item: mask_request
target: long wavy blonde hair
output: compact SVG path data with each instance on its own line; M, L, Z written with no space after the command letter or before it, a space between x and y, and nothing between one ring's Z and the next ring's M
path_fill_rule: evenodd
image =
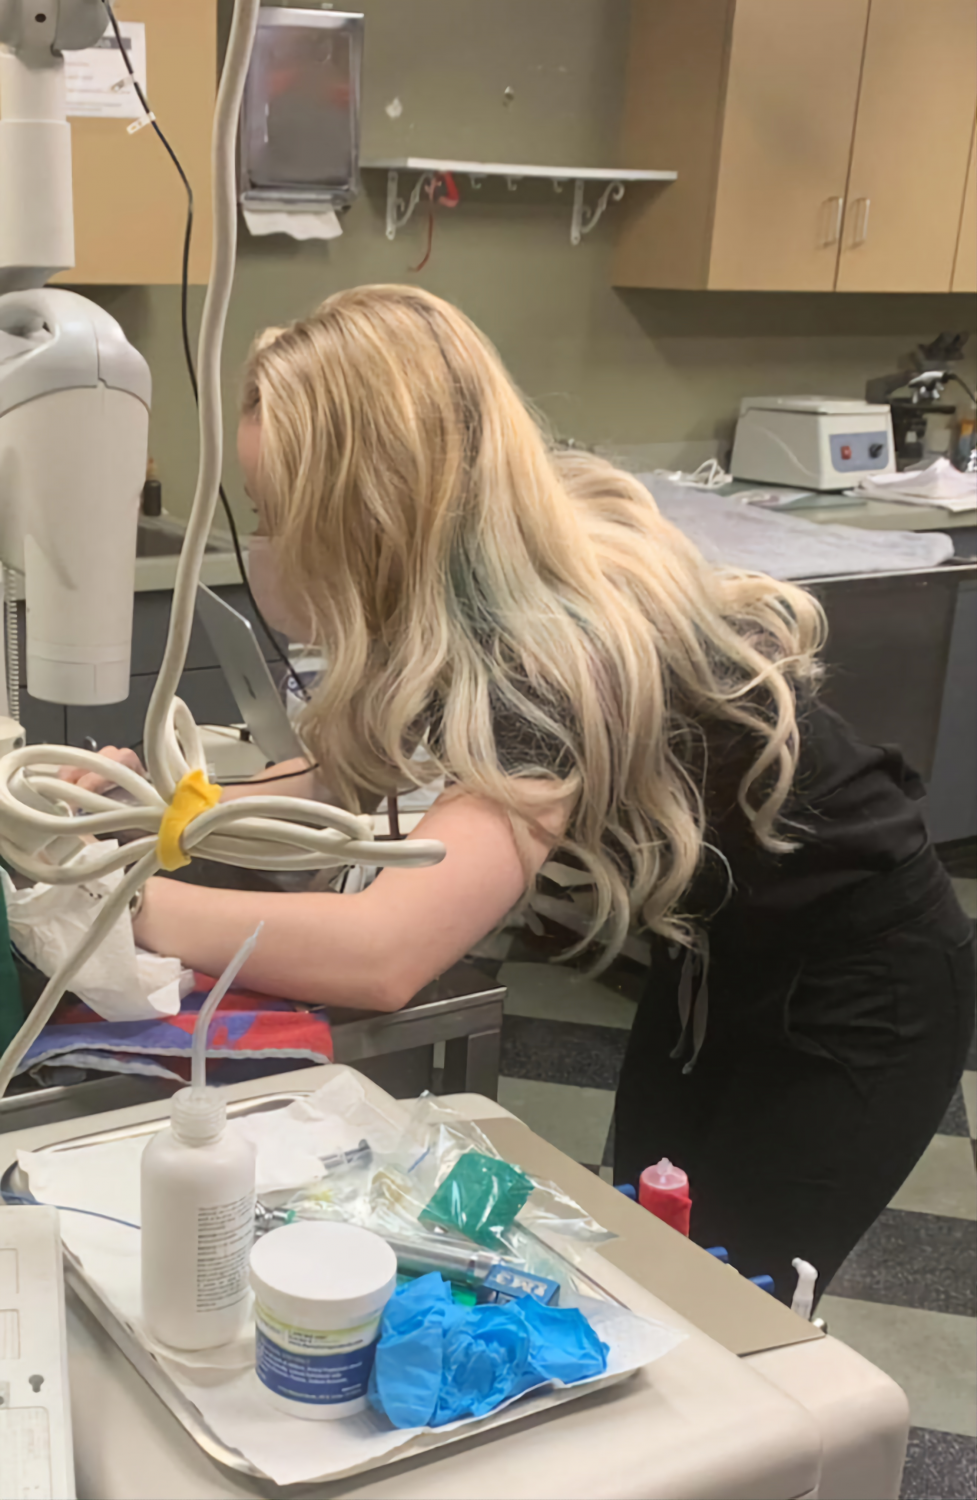
M263 333L250 352L242 413L261 421L259 492L280 575L314 627L328 664L304 717L303 735L330 785L348 805L437 775L509 809L515 826L547 798L575 798L563 845L592 873L596 894L590 931L612 956L638 914L652 930L688 942L681 901L700 863L705 831L703 728L719 721L746 733L753 748L737 796L759 842L773 852L791 848L778 823L799 759L795 685L814 677L824 618L805 591L762 575L714 567L661 514L639 481L596 457L555 451L489 343L455 307L417 288L372 285L335 294L305 320ZM517 763L500 764L499 722L523 727ZM430 759L411 759L425 739Z

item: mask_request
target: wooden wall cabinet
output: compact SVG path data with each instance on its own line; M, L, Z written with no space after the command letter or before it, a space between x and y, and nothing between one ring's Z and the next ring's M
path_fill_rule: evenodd
M836 289L843 291L948 291L951 286L977 98L977 7L972 0L872 0L867 31Z
M628 195L612 276L617 285L748 290L860 290L945 291L951 289L977 95L977 8L972 0L633 0L622 151L629 167L668 157L680 174L676 183Z

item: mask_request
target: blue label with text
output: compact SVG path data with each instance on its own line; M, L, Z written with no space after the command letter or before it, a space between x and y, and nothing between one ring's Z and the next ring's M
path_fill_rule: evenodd
M376 1350L376 1342L338 1353L316 1354L287 1350L270 1338L259 1325L256 1329L256 1368L259 1379L270 1390L287 1399L319 1405L349 1402L365 1396Z

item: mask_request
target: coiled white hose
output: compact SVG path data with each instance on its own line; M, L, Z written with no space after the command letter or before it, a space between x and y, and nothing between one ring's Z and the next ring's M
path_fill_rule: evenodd
M27 877L50 884L72 884L128 867L126 875L102 905L83 942L54 975L0 1062L0 1098L70 983L143 883L162 866L156 849L160 825L178 784L190 771L207 769L199 731L188 708L174 696L186 661L200 570L217 500L223 454L220 372L223 333L233 280L237 225L235 154L237 121L261 0L236 0L216 107L213 140L214 248L198 349L200 456L197 487L178 566L166 649L146 718L144 752L151 781L95 753L66 746L42 745L17 750L0 759L0 855ZM184 852L239 867L272 870L315 870L353 863L408 866L428 865L443 857L443 846L434 841L374 842L370 820L316 802L280 796L257 796L213 807L193 819L180 838ZM112 799L58 779L63 765L99 774L134 797L136 807L121 807ZM79 842L80 838L136 829L145 835L116 850Z

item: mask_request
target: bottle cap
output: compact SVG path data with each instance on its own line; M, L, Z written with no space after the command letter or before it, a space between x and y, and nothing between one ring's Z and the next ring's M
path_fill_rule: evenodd
M648 1167L641 1173L641 1182L650 1187L659 1189L672 1190L688 1190L688 1178L685 1172L674 1166L668 1158L662 1158L658 1163Z
M180 1090L173 1096L171 1103L171 1126L174 1136L182 1142L191 1145L203 1145L218 1140L223 1133L226 1121L226 1109L223 1097L217 1089L195 1089L188 1087Z

